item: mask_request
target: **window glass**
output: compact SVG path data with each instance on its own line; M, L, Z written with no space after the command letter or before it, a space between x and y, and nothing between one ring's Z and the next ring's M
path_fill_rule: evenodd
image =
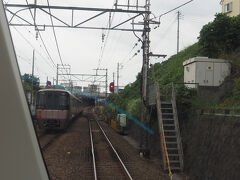
M227 12L232 11L232 2L227 4L224 6L224 12Z
M63 92L58 92L50 91L48 92L40 92L38 95L37 106L38 108L51 109L67 109L69 104L68 99L69 95L67 93Z

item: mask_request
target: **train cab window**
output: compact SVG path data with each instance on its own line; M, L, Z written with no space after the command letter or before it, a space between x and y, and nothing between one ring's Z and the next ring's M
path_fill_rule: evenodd
M38 92L37 99L37 106L40 107L44 107L46 104L46 93L44 92L40 92L39 94Z
M40 92L38 95L37 102L37 106L38 108L49 109L59 109L63 110L64 109L68 109L69 107L69 95L67 93L61 92L57 92L52 91L48 92Z
M69 101L68 103L68 99L69 95L66 93L59 93L55 95L57 96L56 99L58 99L58 103L59 107L64 107L62 108L66 107L64 108L68 107Z

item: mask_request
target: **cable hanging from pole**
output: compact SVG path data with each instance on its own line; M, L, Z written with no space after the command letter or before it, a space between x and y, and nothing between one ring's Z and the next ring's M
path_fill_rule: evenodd
M64 70L65 70L67 74L68 74L68 73L64 66L62 58L60 51L59 46L56 35L55 28L54 28L52 16L50 7L49 2L49 0L47 0L47 3L49 8L50 18L52 26L54 36L57 49L60 60Z
M104 51L107 43L110 31L111 30L109 30L111 27L115 14L115 11L112 16L110 11L109 16L109 20L107 26L109 29L107 30L106 30L105 35L103 31L102 33L102 43L101 50L98 62L97 68L99 68L102 60L103 58Z
M48 50L47 49L42 37L41 34L38 29L36 25L34 17L30 8L29 7L29 11L32 18L34 22L34 25L35 29L38 33L43 44L46 51L50 58L50 59L54 65L55 66L56 66L50 55ZM29 6L28 0L26 0L26 4ZM65 80L65 77L64 78Z

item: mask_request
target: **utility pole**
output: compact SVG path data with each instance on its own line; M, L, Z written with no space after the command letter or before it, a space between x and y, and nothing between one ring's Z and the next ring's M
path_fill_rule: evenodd
M117 64L117 88L116 92L118 95L119 91L119 61Z
M108 74L108 69L106 68L107 69L101 68L96 68L98 69L94 69L92 70L96 70L96 75L94 78L98 77L96 76L101 76L104 77L105 76L105 98L107 98L107 94L108 84L108 76L107 78ZM98 74L99 69L101 71L105 71L105 75L99 75ZM95 78L94 82L97 80Z
M30 104L33 104L33 82L34 72L34 68L35 54L35 50L33 50L33 56L32 69L32 78L31 91L31 97Z
M150 19L150 0L146 0L145 9L144 24L144 28L142 36L143 40L142 42L143 52L143 59L142 74L141 101L141 121L144 125L148 125L150 119L148 109L148 98L149 100L148 93L148 74L149 64L150 38L149 39L150 29L149 25ZM148 157L150 152L149 151L149 142L148 138L149 138L148 132L144 131L141 131L140 150L140 155L142 156Z
M114 88L114 92L112 93L115 93L115 73L113 71L113 80Z
M105 89L106 93L105 95L105 99L107 99L107 95L108 83L108 79L107 81L108 75L108 69L106 69L106 76L105 81L106 79L106 85Z
M177 24L177 55L179 52L179 32L180 26L179 28L180 20L180 16L181 14L179 10L177 13L178 26Z
M58 85L58 63L57 65L57 70L56 81L56 85Z
M59 80L59 76L62 77L64 77L65 81L64 79L65 82L66 81L65 85L69 85L67 86L71 87L71 81L72 83L71 79L71 75L70 77L71 71L71 66L68 64L57 64L57 74L56 81L56 85L58 85L59 81L64 81L63 80L61 79ZM62 72L64 71L62 70L65 70L66 74ZM66 75L68 78L65 78ZM60 74L59 72L60 69Z

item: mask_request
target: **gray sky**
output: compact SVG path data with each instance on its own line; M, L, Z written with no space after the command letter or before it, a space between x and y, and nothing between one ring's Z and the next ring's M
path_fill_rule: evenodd
M102 38L103 32L106 36L107 31L97 30L73 29L55 28L60 50L64 64L70 64L72 73L83 73L92 74L96 72L93 69L97 68L101 56ZM142 62L142 51L135 57L131 58L141 47L140 43L132 50L137 39L132 32L110 31L108 37L105 36L105 48L100 63L100 68L108 68L109 79L108 82L112 82L112 73L117 71L117 62L122 63L122 69L120 69L120 85L125 85L135 80L137 73L141 70ZM35 35L34 27L11 27L13 39L17 54L21 73L31 73L32 61L31 63L33 47L36 51L36 64L35 74L40 77L41 83L45 83L48 75L48 79L56 78L56 68L54 68L44 49L40 39L36 40ZM182 16L180 22L180 48L181 50L196 42L202 26L213 20L215 14L221 11L221 7L218 0L195 0L180 9ZM151 51L154 53L164 54L168 55L166 59L176 53L177 23L177 10L162 17L160 27L156 29L152 25L151 38ZM115 0L84 0L80 1L68 0L49 0L50 5L91 7L112 8L113 4ZM151 0L151 10L153 14L157 16L173 8L179 6L188 0ZM60 60L57 52L52 29L50 28L40 32L55 63L60 65ZM108 15L105 15L85 25L95 25L101 27L106 27L108 23ZM129 14L120 14L116 13L113 20L113 25L121 21L132 15ZM52 11L52 14L62 16L67 22L70 18L70 14L64 11ZM80 22L95 13L84 13L75 14ZM37 22L50 22L48 16L43 16L39 12ZM5 0L9 3L19 3L26 4L26 0ZM31 19L29 11L20 13L27 19ZM151 63L162 61L162 59L151 58ZM38 4L47 4L47 0L38 0ZM119 3L125 4L128 0L119 0ZM127 23L124 27L131 28L131 24ZM139 0L140 4L144 4L145 0ZM28 0L30 4L34 0ZM133 4L136 1L130 0ZM140 21L142 19L137 19L136 22ZM141 32L137 34L141 37ZM58 23L54 20L54 24Z

